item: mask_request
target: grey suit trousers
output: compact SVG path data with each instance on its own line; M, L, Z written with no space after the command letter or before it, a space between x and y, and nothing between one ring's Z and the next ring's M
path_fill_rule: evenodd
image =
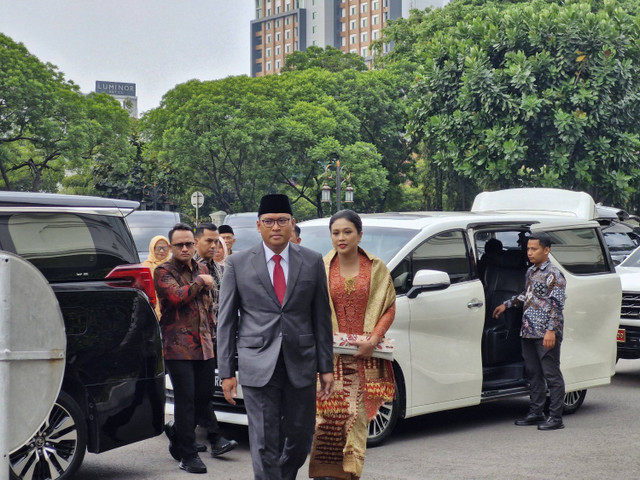
M250 447L255 480L295 480L298 470L303 465L310 450L315 427L316 401L316 384L301 388L294 388L289 381L282 355L279 358L273 376L264 387L253 387L243 386L243 395L248 417Z
M530 410L537 414L542 414L546 399L546 393L548 387L550 395L549 413L550 417L562 418L565 389L564 380L560 368L560 355L562 338L557 336L554 348L548 350L544 348L542 338L521 338L522 351L525 367L530 384Z

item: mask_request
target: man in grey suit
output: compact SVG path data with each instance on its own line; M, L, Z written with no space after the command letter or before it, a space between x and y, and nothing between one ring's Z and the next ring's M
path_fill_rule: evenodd
M298 470L304 463L310 450L315 424L316 395L326 400L333 391L332 327L325 270L321 254L289 242L295 222L288 196L276 194L263 196L259 209L257 227L264 241L254 247L228 257L220 294L220 305L217 329L218 347L218 367L225 399L235 405L237 382L235 377L237 352L237 367L248 417L250 446L255 480L294 480ZM316 393L318 372L321 389Z

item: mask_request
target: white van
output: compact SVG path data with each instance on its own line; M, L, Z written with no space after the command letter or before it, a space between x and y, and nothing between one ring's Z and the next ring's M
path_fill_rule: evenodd
M397 420L427 413L468 406L495 399L528 394L519 338L522 311L510 309L497 320L490 315L498 304L524 290L525 272L527 268L526 238L532 231L546 231L552 238L551 261L561 269L567 279L564 336L561 355L561 366L566 383L565 414L573 413L582 405L588 388L609 384L614 371L616 354L616 334L620 317L621 295L620 282L597 222L595 205L591 197L584 193L552 189L514 189L478 194L470 212L427 212L362 215L364 233L361 246L386 261L395 283L397 297L395 322L386 336L395 339L394 365L398 393L395 401L382 407L377 418L369 426L369 444L379 444L389 435ZM327 217L300 223L304 245L325 254L331 247ZM481 278L478 267L486 241L494 238L503 242L499 260L483 269ZM218 393L216 404L232 413Z

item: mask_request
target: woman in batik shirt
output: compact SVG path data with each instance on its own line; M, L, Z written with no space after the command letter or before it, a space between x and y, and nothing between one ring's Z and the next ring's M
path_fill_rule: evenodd
M367 340L355 343L357 350L354 355L334 355L334 393L327 401L318 401L317 420L310 462L310 477L356 480L361 477L364 463L368 424L376 416L380 405L394 398L395 388L391 362L372 357L375 346L383 339L395 316L395 293L389 271L383 261L369 254L358 246L363 236L361 218L352 210L342 210L331 217L329 226L334 249L324 259L327 273L334 332L367 336Z

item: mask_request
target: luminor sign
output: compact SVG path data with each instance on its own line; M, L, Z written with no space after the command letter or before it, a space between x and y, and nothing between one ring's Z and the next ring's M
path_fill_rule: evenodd
M106 93L110 95L127 96L136 97L136 84L134 83L108 82L110 81L96 81L96 85L95 89L96 93Z

